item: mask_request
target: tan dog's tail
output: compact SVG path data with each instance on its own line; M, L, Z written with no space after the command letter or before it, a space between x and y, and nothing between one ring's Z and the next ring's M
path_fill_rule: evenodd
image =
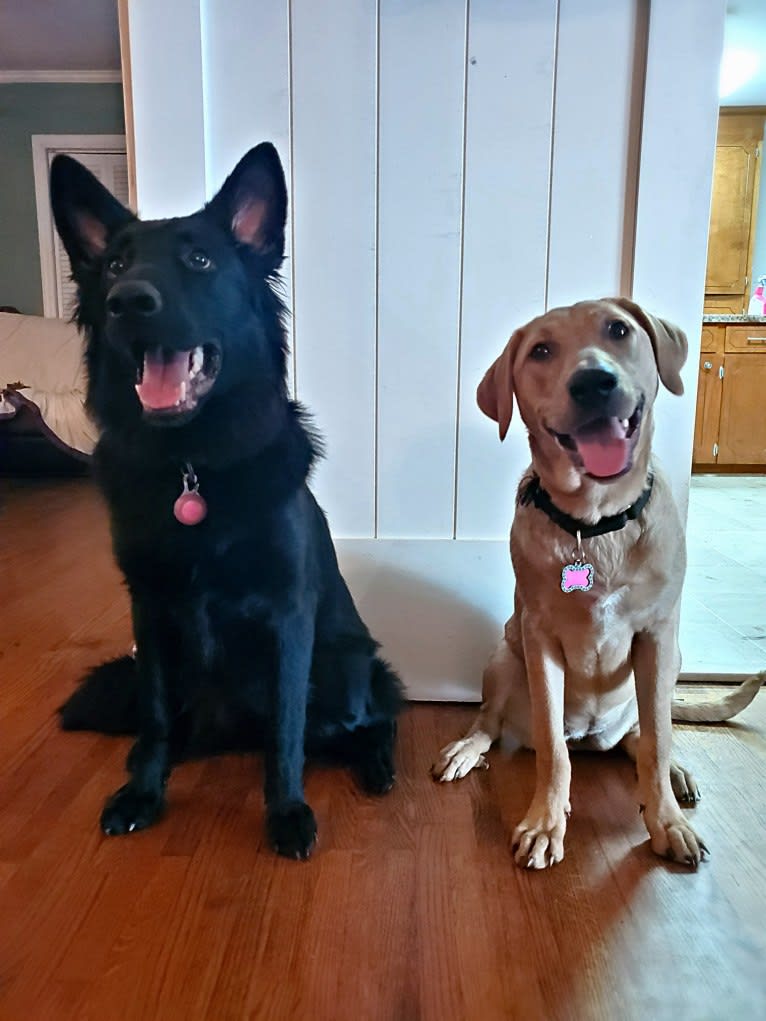
M731 719L750 704L766 678L766 670L747 679L721 698L708 700L687 702L681 699L675 698L672 704L672 719L677 722L715 723Z

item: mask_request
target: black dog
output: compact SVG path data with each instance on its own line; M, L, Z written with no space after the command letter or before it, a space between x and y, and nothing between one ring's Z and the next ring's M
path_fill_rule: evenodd
M62 709L64 727L139 734L126 763L131 779L107 801L100 822L106 834L120 834L151 825L162 812L171 765L187 754L263 745L268 832L275 849L288 857L308 857L316 836L315 819L303 796L304 753L338 753L353 765L365 790L382 794L392 786L395 719L403 701L400 680L381 658L340 574L326 520L305 483L318 449L298 406L287 397L284 309L274 289L283 255L287 197L283 172L276 150L266 142L248 152L210 203L194 215L163 221L140 221L75 160L58 155L50 171L53 214L79 288L78 321L85 334L89 410L103 431L95 454L96 473L109 505L115 555L129 588L137 653L96 668Z

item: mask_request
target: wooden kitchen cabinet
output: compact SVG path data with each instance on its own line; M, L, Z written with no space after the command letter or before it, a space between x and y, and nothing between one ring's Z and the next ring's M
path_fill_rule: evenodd
M750 471L766 465L766 323L728 325L706 324L703 328L699 370L693 460L695 467L706 469L713 467L728 468L747 465Z
M722 382L720 375L723 365L723 354L704 352L700 356L700 362L694 437L693 462L699 465L715 464L717 459L717 448L720 419Z
M756 323L752 324L732 325L726 327L725 331L724 350L731 353L745 352L762 355L766 355L766 323Z
M705 312L742 314L746 310L752 288L751 275L752 254L758 205L761 148L764 131L764 110L728 110L720 112L716 147L705 287Z
M766 464L766 410L764 406L764 396L766 392L766 354L738 353L726 353L724 357L724 368L725 372L721 394L721 400L717 463L728 465Z

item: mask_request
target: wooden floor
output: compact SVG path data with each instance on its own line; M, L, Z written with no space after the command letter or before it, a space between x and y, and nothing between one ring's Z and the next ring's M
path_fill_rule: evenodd
M566 859L550 873L529 874L513 866L507 837L525 809L533 787L533 756L491 753L491 768L452 786L435 785L427 773L435 750L462 730L472 713L466 706L412 706L402 721L398 787L381 802L362 797L343 770L313 769L307 775L307 796L318 817L321 842L308 864L283 861L264 846L260 762L233 756L185 765L172 775L168 816L152 830L122 838L103 838L96 825L103 797L121 782L127 740L60 733L53 712L88 664L126 649L130 639L125 596L110 559L104 513L87 481L12 484L0 479L0 1016L5 1021L231 1019L366 1021L447 1021L635 1019L754 1019L766 1017L766 692L730 727L678 729L677 755L697 773L705 797L693 814L713 857L694 874L651 855L636 804L632 766L618 755L576 756Z

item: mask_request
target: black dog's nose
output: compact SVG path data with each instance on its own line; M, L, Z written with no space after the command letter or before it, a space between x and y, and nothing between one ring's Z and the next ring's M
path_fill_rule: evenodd
M572 376L568 385L569 393L575 402L586 407L598 406L608 399L617 386L618 381L615 374L605 369L594 368L592 369L581 369Z
M158 290L149 281L126 281L115 284L111 289L106 300L107 311L109 315L114 318L131 315L136 316L149 317L158 313L162 307L162 299Z

